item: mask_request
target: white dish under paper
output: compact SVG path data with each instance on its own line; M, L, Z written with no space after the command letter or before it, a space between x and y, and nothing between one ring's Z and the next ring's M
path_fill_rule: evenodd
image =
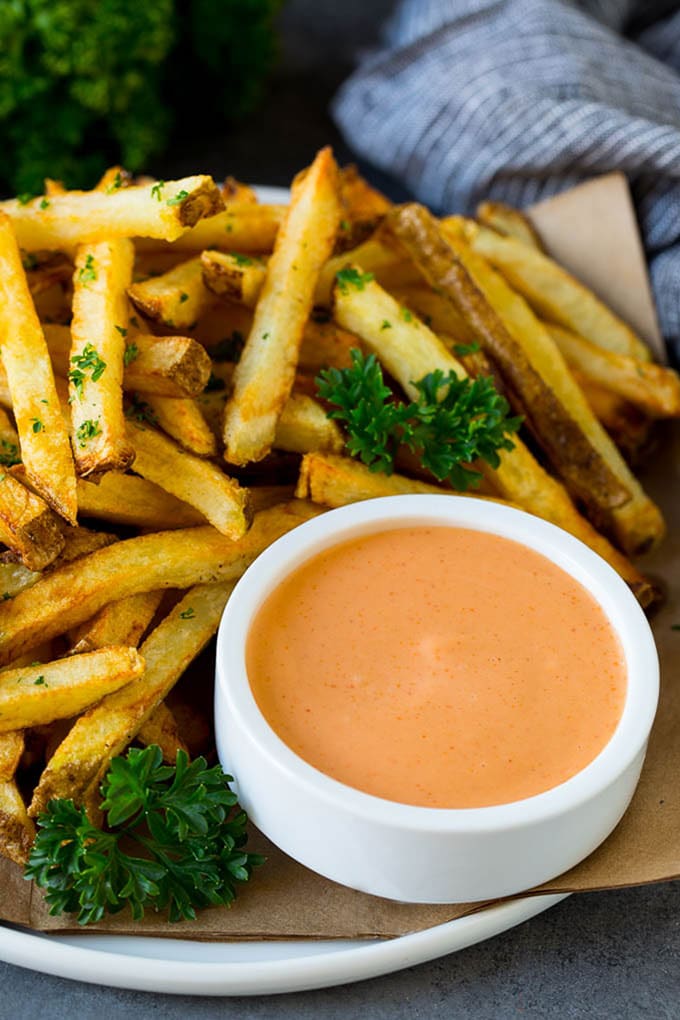
M565 898L564 894L523 898L478 912L435 927L390 940L196 942L152 937L112 936L98 934L48 935L8 925L0 925L0 959L8 963L49 974L97 984L158 993L229 996L285 993L339 985L377 977L447 955L493 937L541 913ZM288 191L282 188L258 187L256 192L263 203L287 203Z

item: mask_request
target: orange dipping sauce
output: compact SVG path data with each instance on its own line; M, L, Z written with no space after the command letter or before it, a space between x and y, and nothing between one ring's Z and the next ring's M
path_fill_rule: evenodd
M541 793L567 780L593 760L612 736L623 710L627 680L622 648L601 607L584 587L544 556L512 540L484 532L445 526L419 526L372 533L336 546L307 561L276 588L257 613L247 638L246 661L250 684L262 714L279 737L306 762L346 785L388 800L436 808L466 808L502 804Z

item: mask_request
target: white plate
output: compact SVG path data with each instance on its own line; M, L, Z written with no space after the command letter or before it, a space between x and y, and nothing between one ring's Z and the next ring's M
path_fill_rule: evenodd
M335 940L211 942L94 934L46 935L7 925L0 925L0 959L8 963L59 976L97 984L151 992L193 995L259 995L300 991L349 983L390 973L455 952L501 933L542 912L564 899L564 894L526 898L506 903L441 925L395 939L368 941ZM287 203L288 191L282 188L257 187L258 196L263 203Z

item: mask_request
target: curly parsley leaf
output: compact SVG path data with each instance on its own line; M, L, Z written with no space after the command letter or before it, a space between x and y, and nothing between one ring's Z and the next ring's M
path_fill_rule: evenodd
M114 758L101 788L108 832L90 823L83 808L77 808L71 800L53 799L38 820L38 832L24 875L43 889L52 914L66 912L77 913L79 924L92 923L129 905L134 920L144 917L145 910L168 911L170 921L195 919L197 910L210 905L231 905L240 883L246 882L263 858L245 851L247 819L230 787L231 778L217 766L210 768L201 756L190 762L185 752L178 751L175 766L163 765L161 750L153 744L143 750L131 749L125 757ZM140 857L128 852L138 847Z
M348 368L323 370L316 379L318 395L332 406L327 416L343 423L348 434L346 445L349 453L360 459L372 470L392 474L397 448L403 444L419 455L423 465L440 481L448 480L455 488L463 491L480 481L480 474L467 465L481 458L495 468L499 463L498 449L513 449L512 435L519 427L521 419L508 417L509 404L496 390L490 377L458 378L452 371L446 375L439 369L414 383L418 394L417 399L409 403L398 402L384 382L382 370L374 355L365 356L356 349L351 351L352 365Z

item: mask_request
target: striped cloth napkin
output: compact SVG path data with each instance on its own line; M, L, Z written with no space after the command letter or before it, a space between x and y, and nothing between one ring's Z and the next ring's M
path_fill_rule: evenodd
M545 198L595 175L615 170L624 171L630 180L646 248L663 332L680 358L680 4L654 0L401 0L384 30L380 48L368 54L334 99L333 114L355 152L402 181L418 198L438 211L473 211L478 201L489 196L521 207Z

